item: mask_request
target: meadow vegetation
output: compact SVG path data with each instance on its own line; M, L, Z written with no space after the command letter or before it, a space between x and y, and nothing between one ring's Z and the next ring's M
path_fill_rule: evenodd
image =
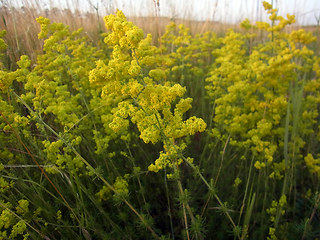
M20 10L1 9L2 14L10 14L1 23L4 30L0 33L1 66L0 78L0 239L233 239L317 239L320 235L320 131L319 127L320 79L319 33L294 28L295 15L279 16L271 4L264 2L263 6L269 17L269 22L257 22L243 21L238 27L218 33L203 26L192 30L184 24L168 23L165 29L159 28L152 35L127 19L120 10L103 18L103 24L98 21L81 21L70 13L69 23L61 23L44 16L36 17L37 23L22 33L15 21L22 16ZM24 9L32 18L38 13L33 9Z

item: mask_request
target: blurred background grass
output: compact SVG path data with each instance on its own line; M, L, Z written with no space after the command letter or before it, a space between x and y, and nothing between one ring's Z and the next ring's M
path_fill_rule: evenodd
M239 1L238 9L228 1L221 1L217 0L196 2L199 6L195 6L195 1L188 0L183 2L179 1L143 0L137 1L125 0L75 0L55 1L49 0L45 1L35 0L2 0L0 3L0 30L6 30L7 34L4 38L9 47L4 60L6 66L10 69L15 69L17 60L25 53L34 61L38 53L42 51L42 42L36 37L40 30L40 26L35 19L40 16L48 18L53 22L60 22L69 26L72 31L82 27L85 33L93 44L98 47L101 39L101 33L105 31L103 20L103 16L113 13L118 9L123 10L128 19L144 30L145 34L151 33L153 37L153 43L157 45L160 36L165 32L165 28L170 21L174 21L177 25L182 24L189 28L192 35L209 31L215 32L218 35L223 35L230 28L240 31L239 24L245 17L258 20L265 20L266 15L262 8L261 0L252 0L253 4L249 5L247 1ZM298 28L303 27L319 36L320 14L320 2L310 0L305 2L305 6L309 5L309 8L301 9L301 2L293 1L281 1L289 7L283 10L283 5L279 11L286 15L286 10L293 9L297 17L297 23L289 28ZM278 0L271 0L272 4L280 6ZM236 11L241 11L245 14L240 13L235 17Z

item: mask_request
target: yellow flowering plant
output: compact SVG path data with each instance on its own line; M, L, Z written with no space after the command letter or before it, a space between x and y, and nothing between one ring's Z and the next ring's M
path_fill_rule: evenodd
M22 55L12 70L3 62L0 67L0 239L61 239L227 239L231 236L236 239L268 239L315 238L319 231L319 222L316 213L319 206L319 144L320 60L311 44L317 39L304 29L289 31L296 18L291 15L281 17L271 4L264 1L263 5L269 17L269 21L252 23L247 18L240 25L244 30L229 30L221 37L212 32L194 34L184 25L169 24L165 32L158 40L159 46L152 44L153 38L127 19L121 11L105 16L104 21L107 31L101 34L101 42L93 43L82 29L71 31L69 27L42 17L37 18L41 30L38 36L43 47L36 60L32 60L26 55ZM3 39L5 32L0 32L0 51L6 50L7 44Z
M263 179L265 188L273 182L278 190L284 195L289 194L290 201L296 198L288 192L297 186L299 177L295 175L297 169L304 166L303 157L303 151L313 145L308 140L318 133L318 126L317 121L318 113L315 100L319 90L317 83L319 79L316 71L318 64L318 58L312 50L308 48L308 44L316 40L314 36L302 29L287 33L285 27L295 22L295 17L289 14L286 18L277 15L277 10L272 8L269 3L263 2L272 24L258 21L254 27L246 20L243 26L251 33L237 33L231 29L221 41L221 46L212 53L216 58L208 78L207 90L215 107L213 120L214 124L211 134L223 143L229 144L233 151L245 153L242 157L249 160L254 168L258 170L258 179ZM251 38L255 38L254 31L267 31L268 41L259 44L257 39L255 46L247 46L248 34ZM280 216L280 208L271 203L277 214L272 220L272 236L276 237ZM316 163L310 154L304 158L311 171L316 172ZM261 191L257 189L253 191Z
M102 88L102 98L107 98L111 97L123 99L113 111L113 120L108 126L116 132L128 128L129 124L127 117L136 125L140 133L140 138L146 143L150 142L154 144L161 141L167 146L174 143L177 139L200 132L204 131L206 125L203 120L193 117L186 120L183 119L183 114L191 108L191 98L184 99L180 99L173 111L171 109L174 102L183 96L186 90L181 85L172 83L168 81L164 81L165 74L158 69L152 69L145 73L142 67L147 66L147 71L150 66L146 60L150 60L153 54L157 52L153 47L146 45L149 36L143 41L143 32L131 23L127 21L122 12L118 11L115 15L110 15L104 18L106 27L112 31L106 36L105 42L113 47L112 56L112 60L105 65L101 61L97 62L97 67L90 72L90 79L91 83L104 84ZM150 165L149 170L157 171L167 165L162 162L162 166Z
M201 115L206 122L208 121L209 115L206 108L209 103L205 99L205 87L204 89L206 75L208 72L213 59L211 52L220 44L214 32L209 31L202 34L197 34L193 36L190 31L190 29L181 24L178 27L173 21L166 27L166 31L161 38L161 48L162 52L165 57L165 70L169 73L167 77L168 81L176 82L187 88L187 95L191 97L194 101L194 105L199 107L191 109L191 114L197 115Z

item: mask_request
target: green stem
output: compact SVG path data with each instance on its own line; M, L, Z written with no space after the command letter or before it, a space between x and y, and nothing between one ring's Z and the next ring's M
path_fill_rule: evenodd
M76 156L86 165L88 169L96 175L110 190L116 194L116 195L121 196L121 194L117 191L114 188L99 172L92 167L90 163L81 156L72 145L63 138L48 125L38 117L36 113L29 107L29 105L15 93L14 93L17 98L23 103L25 107L27 107L30 112L31 113L39 120L40 120L43 125L51 132L62 141L65 145L69 147ZM136 209L125 199L124 198L124 203L135 213L142 223L146 222L145 221L142 215L140 215ZM150 231L154 238L159 239L159 237L155 232L150 226L146 226L146 228ZM46 175L42 168L42 170L46 177ZM62 194L61 197L63 197Z

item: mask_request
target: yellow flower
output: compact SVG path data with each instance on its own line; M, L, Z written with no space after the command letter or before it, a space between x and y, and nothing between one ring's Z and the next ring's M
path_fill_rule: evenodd
M312 155L312 154L309 153L304 159L310 171L310 172L315 173L319 176L320 176L320 159L314 159Z
M265 10L271 10L272 9L272 5L266 1L263 1L263 6Z

